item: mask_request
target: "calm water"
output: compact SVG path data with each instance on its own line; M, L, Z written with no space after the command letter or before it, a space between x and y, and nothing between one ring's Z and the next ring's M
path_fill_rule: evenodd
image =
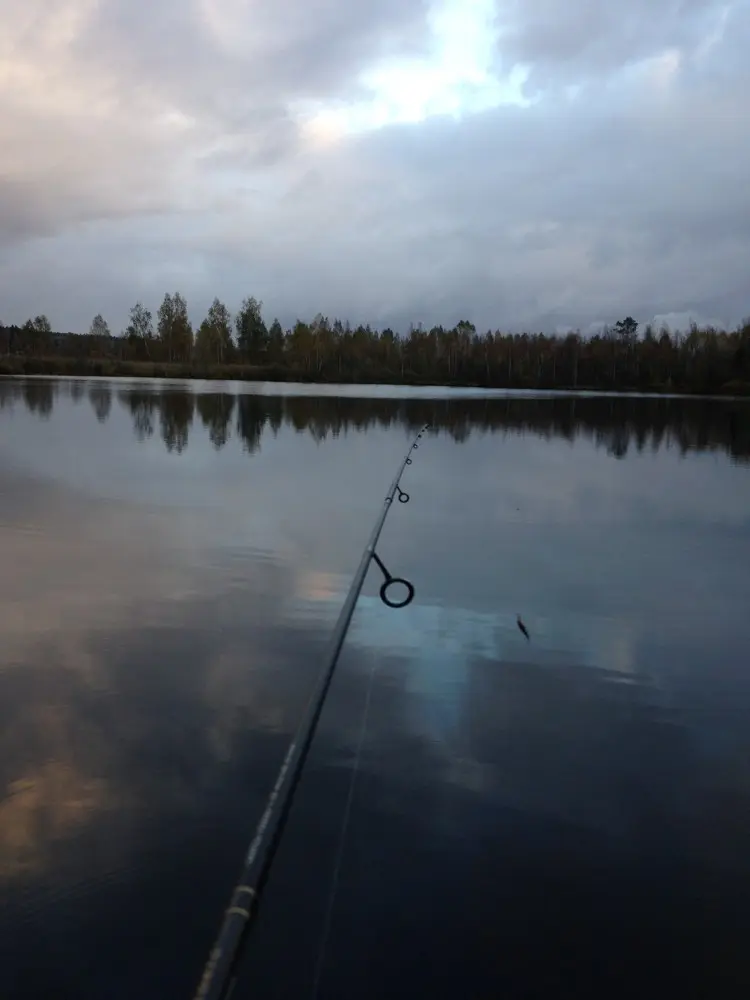
M392 509L378 551L392 572L415 583L416 601L401 612L380 605L376 570L367 579L234 998L531 997L627 996L740 997L750 988L750 408L739 402L598 398L515 398L373 390L375 399L304 389L92 381L0 381L0 997L187 999L191 997L269 788L313 682L322 650L398 462L421 423L433 423L403 480L412 502ZM519 612L531 631L529 644L515 626Z

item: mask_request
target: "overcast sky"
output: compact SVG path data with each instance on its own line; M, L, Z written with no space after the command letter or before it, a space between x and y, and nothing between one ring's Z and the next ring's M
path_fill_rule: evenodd
M234 310L246 294L262 298L267 319L325 314L383 326L472 320L480 327L559 329L632 315L643 321L666 316L677 326L689 316L731 325L750 312L750 3L742 0L264 0L0 0L0 322L17 322L46 311L55 329L85 330L99 310L118 333L137 298L155 311L165 291L182 290L196 322L217 294Z

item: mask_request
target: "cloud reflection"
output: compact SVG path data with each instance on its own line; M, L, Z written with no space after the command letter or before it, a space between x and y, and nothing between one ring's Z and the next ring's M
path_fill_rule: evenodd
M305 974L295 959L306 928L317 948L321 900L325 900L371 675L373 681L331 965L393 928L393 912L415 921L388 959L402 968L434 944L430 916L451 891L445 919L461 949L486 936L485 973L508 933L531 950L530 928L547 914L549 881L562 871L570 879L563 909L572 913L580 884L598 886L629 859L640 873L644 905L661 895L638 866L649 851L661 865L678 855L697 889L707 868L747 872L746 589L747 473L709 452L737 454L744 418L739 404L678 400L341 399L134 386L119 387L105 424L96 419L107 397L94 382L48 382L40 395L4 383L0 475L0 771L4 910L0 909L0 936L38 995L107 996L115 966L122 995L189 995L290 732L297 722L391 468L412 423L432 417L435 431L409 472L413 500L388 521L382 552L388 564L414 581L418 597L402 614L387 612L377 600L374 572L359 603L276 870L263 923L283 946L271 981ZM545 905L516 913L530 886ZM520 609L533 637L528 646L514 624ZM55 420L40 422L39 398L53 404ZM368 983L368 997L388 995L382 979ZM256 954L273 955L261 936Z
M222 765L235 772L251 734L287 734L295 722L307 690L306 677L296 669L300 647L310 658L326 639L326 621L307 619L295 627L282 619L286 599L298 591L294 569L269 559L213 565L182 545L182 535L169 516L123 504L97 503L64 490L5 477L0 492L4 558L0 564L0 631L3 635L0 692L3 709L0 731L0 876L6 879L44 870L67 844L85 844L103 824L116 826L102 864L112 864L112 854L128 855L130 841L161 812L197 808ZM265 784L260 780L255 793L262 797Z

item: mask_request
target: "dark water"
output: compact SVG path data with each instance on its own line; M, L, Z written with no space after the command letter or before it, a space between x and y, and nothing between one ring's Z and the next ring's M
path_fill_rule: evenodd
M739 402L596 398L522 398L390 393L366 399L287 387L283 397L236 386L0 380L0 997L190 998L268 790L312 684L322 650L398 461L422 422L434 424L403 480L413 499L389 515L379 551L392 572L412 579L418 596L408 609L391 612L378 602L375 570L368 577L234 997L289 998L669 996L713 998L747 996L750 975L750 407ZM532 634L528 644L514 624L519 612Z

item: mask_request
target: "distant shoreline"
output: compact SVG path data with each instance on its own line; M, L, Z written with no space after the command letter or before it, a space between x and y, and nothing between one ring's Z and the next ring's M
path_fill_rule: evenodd
M626 393L648 393L660 395L706 395L705 388L673 384L631 385L580 385L550 384L542 381L538 384L492 384L455 379L439 382L407 372L403 378L392 371L378 370L357 373L357 378L338 377L333 380L313 376L294 367L275 364L264 366L239 363L225 364L172 363L129 360L55 357L35 358L11 355L0 358L0 376L119 377L188 380L196 379L218 381L289 382L316 385L372 385L536 391ZM736 380L725 384L708 395L729 396L750 396L750 383Z

